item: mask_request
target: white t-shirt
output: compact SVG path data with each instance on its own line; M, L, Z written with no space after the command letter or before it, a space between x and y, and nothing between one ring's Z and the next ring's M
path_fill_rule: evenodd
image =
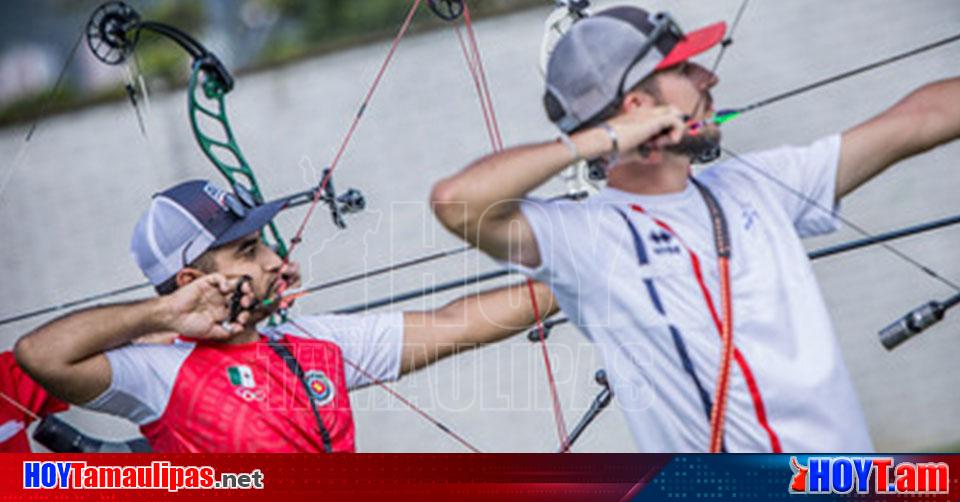
M721 351L720 337L692 269L691 257L678 240L653 222L656 217L669 225L698 257L713 302L719 310L719 276L709 211L695 186L689 182L683 192L647 197L607 188L585 202L525 200L521 207L536 236L543 264L536 270L512 266L550 285L564 312L597 347L619 403L641 451L706 451L709 441L709 419ZM836 229L834 194L841 137L832 135L805 148L787 147L745 155L745 159L816 203L812 205L736 159L719 163L696 177L717 196L728 223L732 245L731 272L735 345L739 354L732 360L724 439L727 452L808 451L869 451L873 449L863 415L841 355L823 299L800 238L830 232Z

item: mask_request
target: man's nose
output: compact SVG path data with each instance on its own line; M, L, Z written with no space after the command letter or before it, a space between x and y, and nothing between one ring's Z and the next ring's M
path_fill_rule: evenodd
M277 272L283 264L283 260L276 251L262 243L261 244L268 248L268 252L262 254L265 256L263 265L265 269L270 272Z
M714 73L707 70L706 73L706 79L705 90L709 90L717 85L719 81L719 77Z
M696 83L699 90L704 91L708 90L716 86L719 81L719 77L714 73L701 65L695 64L691 64L692 68L692 72Z

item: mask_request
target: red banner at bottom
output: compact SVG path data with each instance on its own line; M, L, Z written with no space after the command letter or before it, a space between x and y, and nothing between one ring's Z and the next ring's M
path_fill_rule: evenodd
M0 454L0 500L189 500L213 496L230 499L266 499L290 502L301 500L407 500L586 501L661 500L673 498L803 498L810 495L877 500L897 500L906 496L928 500L956 500L960 494L960 455L885 456L881 455L673 455L563 454L427 455L418 454L304 455L270 454L186 455L109 454L91 455L26 455Z
M188 500L214 496L238 499L267 498L289 502L301 500L419 500L438 498L464 500L596 500L619 500L655 474L671 459L670 455L413 455L340 455L233 454L229 455L179 455L102 454L94 455L0 455L0 497L10 500L110 500L140 498L155 500L173 499Z

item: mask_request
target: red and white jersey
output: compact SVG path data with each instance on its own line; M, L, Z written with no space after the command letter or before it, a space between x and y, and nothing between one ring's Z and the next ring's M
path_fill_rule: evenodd
M536 271L514 266L550 285L564 313L595 343L618 401L640 449L649 452L694 452L708 449L711 413L721 351L720 335L694 268L697 263L713 305L720 305L720 283L710 213L696 187L690 182L682 192L659 195L640 195L608 188L583 203L525 200L521 207L535 234L543 264ZM729 452L828 451L869 451L873 449L865 421L801 237L826 233L836 229L835 185L841 138L833 135L805 147L784 147L742 156L750 165L736 158L718 163L696 176L715 195L727 219L732 245L730 264L735 353L731 365L723 444Z
M380 315L303 317L294 320L306 333L289 323L264 330L256 342L236 345L180 340L171 345L131 345L106 353L113 373L110 388L84 407L116 415L135 421L156 452L324 452L324 442L309 400L313 399L329 437L332 451L349 452L355 451L355 432L348 391L372 383L372 377L385 382L399 377L403 336L403 313ZM267 344L270 339L283 343L300 364L311 396L284 360Z
M49 414L67 410L68 404L52 396L26 374L17 364L11 351L0 353L0 391L5 396L0 396L0 452L31 452L29 441L25 430L33 418L17 406L9 402L8 398L14 401L37 416L43 417Z

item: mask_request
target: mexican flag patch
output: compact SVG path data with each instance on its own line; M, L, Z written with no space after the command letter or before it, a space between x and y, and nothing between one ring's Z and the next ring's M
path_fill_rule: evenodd
M228 377L232 385L237 386L241 386L247 388L253 388L256 386L253 375L252 369L246 365L237 365L235 366L231 366L227 368Z

